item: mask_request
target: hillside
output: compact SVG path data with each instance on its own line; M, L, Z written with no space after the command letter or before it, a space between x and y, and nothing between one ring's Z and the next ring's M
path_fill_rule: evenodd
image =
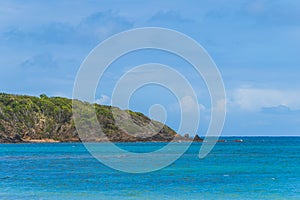
M49 142L72 142L81 141L76 130L72 110L72 100L60 97L48 97L45 95L40 95L40 97L20 95L16 95L0 93L0 143L36 142L40 141ZM97 118L105 135L112 141L126 142L131 141L171 141L174 137L181 139L179 135L175 133L172 129L158 122L149 123L150 119L141 113L130 111L129 110L123 111L115 107L93 104L89 104L85 102L76 101L76 105L82 108L82 112L85 112L84 108L88 105L88 107L95 107ZM89 141L106 141L102 136L89 137ZM114 110L114 115L123 124L116 124L115 119L111 111ZM89 119L84 119L82 125L84 126ZM157 129L158 133L153 135ZM125 128L121 126L126 126Z

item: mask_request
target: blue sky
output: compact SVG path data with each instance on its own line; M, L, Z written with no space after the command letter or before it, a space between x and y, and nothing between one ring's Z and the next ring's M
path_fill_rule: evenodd
M134 1L25 1L0 1L0 92L36 95L44 93L50 96L62 96L71 97L75 77L82 61L95 46L108 37L116 33L133 28L152 26L170 28L181 32L193 38L205 48L218 66L223 78L227 94L228 112L223 135L300 135L300 81L298 77L300 73L300 2L284 0L237 1ZM131 54L126 58L122 58L113 64L100 84L97 94L98 102L107 104L110 100L111 91L118 78L129 69L137 65L149 62L156 62L168 64L186 76L197 92L201 109L201 118L199 134L204 134L209 121L210 109L210 100L204 84L201 77L197 77L189 65L181 60L163 52L149 50ZM157 103L164 105L168 113L167 124L176 129L180 120L174 97L167 91L158 87L147 87L136 92L130 103L130 108L147 114L150 106Z

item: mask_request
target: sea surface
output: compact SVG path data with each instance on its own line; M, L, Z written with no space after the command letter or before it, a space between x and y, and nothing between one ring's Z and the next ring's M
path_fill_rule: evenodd
M142 174L131 174L117 171L102 164L91 155L81 143L21 144L0 144L0 200L9 199L13 200L20 199L24 200L45 199L75 199L106 199L110 200L117 199L226 199L254 199L258 200L265 199L300 199L300 137L244 137L242 143L233 142L236 138L225 138L227 143L218 143L207 157L200 160L197 154L202 143L194 143L182 157L168 167L158 171ZM141 149L153 150L163 147L167 143L118 143L120 147L134 152Z

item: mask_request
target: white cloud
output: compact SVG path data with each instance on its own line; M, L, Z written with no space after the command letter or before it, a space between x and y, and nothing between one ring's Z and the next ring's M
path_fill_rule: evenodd
M104 39L114 34L128 29L133 27L133 23L125 18L120 16L118 12L108 11L104 11L102 12L96 12L89 15L75 22L57 21L47 20L42 23L35 23L31 19L31 24L27 24L21 23L24 25L19 27L19 24L11 24L0 36L5 36L1 38L10 43L21 45L24 43L34 44L34 45L38 44L67 45L81 45L81 49L83 45L95 45Z
M102 94L101 97L102 98L97 99L95 102L95 103L103 105L104 104L108 104L110 101L110 97L106 95Z
M227 103L226 99L222 99L218 100L214 106L213 105L212 110L214 110L220 112L224 112L226 111L226 107Z
M237 89L233 92L230 104L233 107L237 107L243 110L256 111L261 109L261 108L281 106L285 106L288 107L293 110L300 109L300 91L288 90L265 89L251 88L239 88L241 89Z
M190 96L187 96L183 97L180 101L180 103L182 107L183 112L189 112L194 111L194 110L199 108L197 102Z
M174 104L170 105L169 109L172 111L177 111L181 110L181 112L187 112L185 113L191 112L196 110L194 109L200 109L198 110L202 111L206 110L206 107L202 104L196 102L193 98L194 97L189 96L185 96L180 100L181 101ZM181 104L181 109L180 107Z

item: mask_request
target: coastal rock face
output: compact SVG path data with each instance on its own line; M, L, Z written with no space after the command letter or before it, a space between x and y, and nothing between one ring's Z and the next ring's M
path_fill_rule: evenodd
M42 95L38 97L6 94L0 93L0 143L36 142L50 141L71 142L81 141L75 127L74 118L72 111L72 99L57 97L49 97ZM76 101L76 105L82 106L81 112L85 112L86 106L95 108L97 118L102 130L106 137L94 135L87 137L86 141L103 141L107 140L119 142L140 141L170 141L175 137L176 132L167 126L156 121L152 121L147 117L141 113L135 112L128 110L121 110L115 107L93 104L89 104L85 102ZM81 124L88 126L90 118L86 117ZM118 119L118 124L115 120L116 116Z

